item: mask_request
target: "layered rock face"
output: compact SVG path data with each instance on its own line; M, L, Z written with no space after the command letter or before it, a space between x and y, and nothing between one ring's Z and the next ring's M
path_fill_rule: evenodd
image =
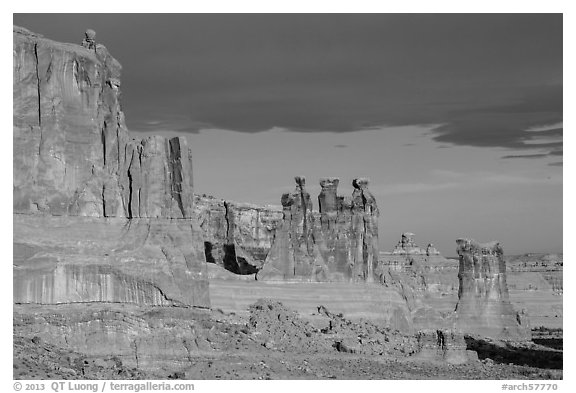
M450 293L456 293L458 286L457 273L459 264L454 260L445 259L431 243L425 248L419 247L415 239L415 234L408 232L401 234L401 239L392 252L380 252L377 271L381 281L393 280L400 281L418 291Z
M271 247L276 227L282 217L282 210L274 206L260 206L217 199L212 197L195 196L194 209L199 221L200 226L203 232L206 261L210 263L214 263L236 274L253 274L261 268Z
M14 27L13 68L13 138L14 154L13 177L13 211L20 216L14 222L15 243L21 244L17 250L36 250L15 256L14 293L16 302L57 303L95 301L113 301L158 304L175 303L198 306L209 306L202 244L196 222L193 218L193 188L191 152L182 136L169 139L155 135L138 142L130 138L120 104L120 65L103 46L94 42L93 35L86 36L93 41L84 46L54 42L22 28ZM133 246L132 241L144 248L134 252L140 270L131 268L125 261L122 249ZM41 241L53 228L61 237ZM179 296L164 296L173 289ZM107 258L101 258L102 250L107 250ZM24 216L36 217L38 222L31 221ZM77 238L78 244L67 242Z
M339 179L335 178L324 178L320 180L321 192L318 197L320 213L314 212L309 193L305 189L305 181L303 177L296 177L296 192L282 195L283 218L278 227L271 250L262 269L258 274L258 279L268 280L287 279L322 281L350 281L373 282L378 252L378 210L375 199L368 189L368 179L360 178L353 181L354 191L351 199L336 195Z
M129 305L113 305L109 308L98 308L93 305L79 305L65 307L45 306L39 307L32 305L24 309L20 306L14 307L14 323L21 335L30 337L35 336L60 348L67 349L69 355L73 351L98 359L118 358L125 365L147 371L160 372L165 376L185 366L190 366L190 357L206 355L219 348L211 344L220 333L209 330L214 324L204 312L188 308L158 308L136 307ZM28 314L29 308L35 313L32 319Z
M15 303L59 304L79 302L83 303L92 302L132 303L144 305L188 305L210 307L206 267L204 263L197 263L204 256L196 244L201 242L198 231L194 230L189 220L136 219L51 216L14 215L13 297Z
M168 139L156 136L140 141L130 139L120 104L120 65L108 52L104 46L97 44L93 50L77 45L58 43L44 38L21 28L14 27L13 93L14 141L14 212L21 213L45 212L55 215L72 215L102 217L148 217L191 218L193 201L191 153L184 138Z
M457 250L460 258L458 275L459 281L458 303L456 307L457 321L458 328L464 332L476 334L497 339L517 339L524 340L530 338L530 329L519 314L515 312L509 300L509 295L506 280L506 266L503 256L503 250L498 242L482 244L470 239L457 239Z

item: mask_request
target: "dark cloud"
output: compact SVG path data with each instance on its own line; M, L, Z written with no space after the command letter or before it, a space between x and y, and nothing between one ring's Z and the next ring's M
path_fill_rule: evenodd
M503 159L522 159L541 158L550 157L563 156L563 149L560 148L543 153L508 155L501 157ZM548 133L551 135L557 136L562 135L561 129L552 129L550 130L529 132L531 133L542 134L546 135ZM551 143L539 143L534 145L535 148L550 147L562 147L562 142L553 142Z
M338 145L334 145L334 147L339 148L344 148L348 147L348 145L342 144L336 144Z
M563 166L563 162L552 162L554 163L550 163L547 165L552 166L561 167Z
M529 154L525 155L507 155L500 158L507 159L528 158L541 158L546 157L549 155L547 154Z
M180 119L173 127L184 132L213 127L249 132L264 131L275 126L300 131L351 131L383 125L439 125L432 134L435 140L449 144L517 148L544 147L523 143L538 134L523 131L531 127L562 122L562 14L299 14L235 14L160 14L75 15L71 14L24 15L14 14L14 23L59 41L80 42L87 27L97 30L97 37L124 66L123 87L124 107L129 128L153 130L153 121L165 116Z
M449 122L433 130L437 133L434 137L437 141L463 145L517 148L542 148L545 143L529 145L525 143L540 137L562 137L563 128L556 128L548 130L527 132L526 130L537 125L554 124L562 122L562 85L551 85L516 89L516 96L508 98L501 103L489 105L473 105L469 108L453 111L448 114ZM495 95L494 100L503 98Z

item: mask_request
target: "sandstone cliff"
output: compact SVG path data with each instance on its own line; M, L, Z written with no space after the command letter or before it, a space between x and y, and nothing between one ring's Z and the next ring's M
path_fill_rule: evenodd
M16 302L60 303L94 301L114 301L150 304L176 303L185 305L208 306L207 278L199 230L193 216L193 188L191 152L182 136L169 139L155 135L138 142L130 137L120 105L120 66L103 45L93 44L84 46L54 42L20 27L14 27L13 66L13 212L22 216L14 218L14 241L23 255L15 255L14 296ZM139 262L133 266L126 261L122 250L134 248L133 257Z
M282 210L274 206L261 206L224 200L203 196L195 196L194 203L194 209L203 233L206 262L216 264L235 274L253 274L262 267L271 247L276 228L282 217Z
M337 195L338 178L325 178L320 180L321 192L318 198L320 212L314 212L310 194L305 190L305 177L296 177L296 190L292 193L287 193L282 196L283 218L277 229L272 247L261 270L256 277L262 280L279 280L332 281L373 282L378 252L378 210L375 199L367 188L369 180L361 178L353 181L354 190L351 199Z
M465 332L478 334L486 337L524 340L530 338L530 329L523 317L514 310L510 302L506 278L506 266L501 245L497 242L482 244L470 239L457 239L457 250L460 258L458 275L459 281L458 303L456 307L457 325L459 329Z
M14 213L28 213L42 212L57 215L66 215L104 217L142 217L191 218L193 199L191 153L184 138L167 139L156 135L139 142L130 138L120 105L120 65L101 44L93 50L77 45L54 42L21 28L14 27L13 71L14 163L13 169Z

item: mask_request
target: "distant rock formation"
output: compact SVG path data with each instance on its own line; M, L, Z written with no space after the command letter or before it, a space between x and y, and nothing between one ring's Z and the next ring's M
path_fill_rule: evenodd
M206 261L220 266L233 273L244 275L254 274L263 264L271 247L276 227L283 217L281 208L274 206L261 206L244 203L233 202L204 196L195 196L194 203L194 209L203 233Z
M463 332L476 334L497 339L525 340L530 338L530 327L526 325L525 319L514 310L509 300L509 295L506 280L506 266L501 245L497 242L493 242L482 244L470 239L457 239L457 250L460 258L458 275L459 281L458 303L456 307L456 325Z
M388 267L397 271L404 271L408 268L412 270L417 267L422 267L428 270L435 270L447 268L457 269L457 265L453 260L449 260L442 256L440 252L435 248L433 244L429 243L425 249L418 246L415 240L415 234L410 232L401 233L401 239L392 252L380 252L378 265L379 268ZM454 274L453 280L457 286L456 274Z
M336 195L339 178L324 178L319 181L322 189L318 197L320 213L313 211L311 199L305 188L305 178L296 176L296 191L282 196L283 214L282 222L278 226L271 250L262 269L257 276L259 280L270 280L289 279L319 281L350 281L373 282L378 252L378 210L375 199L368 189L368 179L360 178L353 181L354 191L351 199Z
M184 137L168 138L155 136L139 141L130 138L120 104L120 64L112 57L104 46L95 42L95 32L88 30L82 46L55 42L15 25L13 34L13 212L39 218L38 223L49 225L68 225L71 232L77 230L85 236L79 244L68 243L65 229L58 228L61 239L52 238L44 244L50 251L40 249L15 264L15 300L23 302L47 301L61 302L102 300L162 304L168 286L175 285L180 295L173 298L174 302L187 305L208 306L209 300L200 232L193 217L193 188L191 152ZM113 242L116 246L108 253L113 254L134 244L121 242L132 239L143 248L152 247L155 252L138 254L139 269L123 264L104 267L96 243L101 241L100 248L105 249ZM49 235L34 223L24 219L15 221L15 243L27 244ZM195 285L207 294L193 298L181 292ZM108 223L108 234L117 234L115 239L103 236L101 222ZM77 293L71 288L66 289L74 281L77 288L86 288ZM164 225L174 219L181 219L169 228ZM51 254L50 263L37 261ZM54 295L38 295L38 291L45 291ZM64 259L58 255L75 255ZM160 260L164 268L157 271ZM117 260L111 254L107 261ZM78 233L71 233L69 238L75 238ZM98 220L84 220L87 216Z
M426 255L429 256L440 255L440 252L436 249L432 243L429 243L426 249Z
M426 250L423 249L417 246L414 239L415 234L410 232L406 232L401 235L401 239L398 243L392 252L394 254L405 255L409 254L422 255L426 255Z

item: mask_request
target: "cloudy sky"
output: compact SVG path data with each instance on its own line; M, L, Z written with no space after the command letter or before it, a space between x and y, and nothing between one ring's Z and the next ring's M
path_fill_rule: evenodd
M336 176L341 178L340 194L350 195L352 178L369 177L381 211L380 225L381 249L391 250L404 230L414 232L421 246L432 242L446 255L454 255L456 237L472 237L480 241L501 240L506 253L562 251L563 74L562 67L562 14L447 14L229 15L225 14L133 15L15 14L14 23L59 41L80 43L87 27L97 31L97 39L123 64L122 96L128 127L138 137L154 134L186 135L194 154L196 192L232 200L278 205L282 193L294 189L293 176L304 175L313 198L319 193L319 177Z

